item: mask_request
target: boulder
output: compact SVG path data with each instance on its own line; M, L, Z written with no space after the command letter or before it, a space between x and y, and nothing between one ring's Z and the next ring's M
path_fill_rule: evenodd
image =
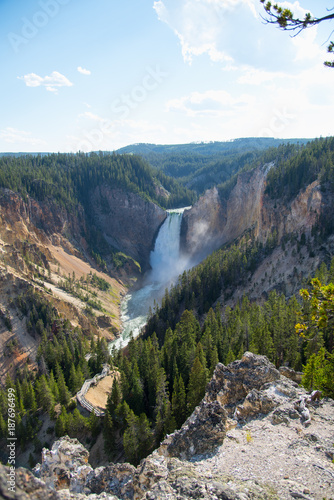
M183 425L180 430L175 432L166 439L162 444L160 448L161 452L167 456L172 457L178 457L182 459L189 459L198 455L205 455L212 452L223 443L226 433L226 412L218 401L214 401L210 402L202 401Z
M72 439L67 436L65 436L55 442L50 450L43 448L42 453L42 463L36 465L33 471L37 477L41 479L51 488L55 490L66 489L73 491L80 492L84 491L85 482L88 475L92 470L88 463L89 453L85 447L76 439Z
M302 379L303 373L301 372L297 372L290 368L285 366L281 366L279 369L280 374L290 379L295 382L295 383L300 384Z
M104 492L113 494L120 498L133 498L133 489L132 480L136 471L135 467L127 463L117 463L119 464L114 464L104 467L100 467L91 472L87 480L86 486L90 492L97 494Z
M233 362L226 367L222 363L218 363L215 370L212 378L207 387L205 399L208 402L216 400L224 407L227 412L229 417L233 415L235 410L235 405L242 402L253 389L259 390L265 384L280 379L279 371L275 369L274 365L264 356L256 355L250 352L246 352L241 359Z

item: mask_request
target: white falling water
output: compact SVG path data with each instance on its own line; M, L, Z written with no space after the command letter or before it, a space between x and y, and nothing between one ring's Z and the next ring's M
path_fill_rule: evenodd
M162 284L167 284L176 276L179 265L180 234L182 218L184 209L180 209L167 212L167 217L159 231L156 241L154 249L150 256L150 262L152 270L149 277L152 282L158 282Z
M124 300L121 307L121 314L123 329L121 336L115 341L109 344L111 348L115 347L118 348L126 346L132 333L134 337L138 335L146 322L149 308L153 306L155 301L157 302L161 300L165 290L172 282L185 268L185 263L180 262L180 234L183 211L190 207L180 209L167 211L167 217L160 229L156 240L154 249L151 253L150 257L151 271L147 274L146 284L142 288L127 295Z

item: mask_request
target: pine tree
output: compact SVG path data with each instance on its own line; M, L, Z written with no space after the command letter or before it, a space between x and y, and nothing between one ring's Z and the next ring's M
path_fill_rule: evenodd
M163 368L159 368L156 384L156 394L155 401L156 399L155 413L156 417L155 418L156 422L155 429L155 438L157 443L161 441L161 440L165 434L170 428L171 411L168 390L167 392L167 387L166 374Z
M188 415L190 415L194 409L200 402L204 396L207 379L207 375L206 370L201 363L198 357L196 357L192 368L190 374L188 387L187 398L187 405Z
M0 438L5 438L7 435L7 425L1 413L0 414Z
M153 436L150 423L146 415L142 413L139 418L138 426L139 446L139 460L145 457L152 451L153 443Z
M113 382L111 393L109 395L107 401L107 408L110 415L111 415L114 419L117 406L121 403L122 397L120 386L118 381L116 377L114 377Z
M68 382L69 388L72 394L74 394L80 389L82 384L81 384L79 378L78 380L78 376L77 371L73 362L71 364L70 370L70 374Z
M209 377L211 377L212 376L217 364L219 363L218 352L217 348L215 345L210 353L209 362Z
M5 382L5 386L7 393L8 391L8 389L12 389L16 386L15 385L8 371L7 373Z
M22 388L23 392L24 404L25 408L33 413L37 410L37 404L35 394L35 390L30 380L29 383L26 379L23 381Z
M68 416L66 410L64 406L62 406L61 413L58 417L55 426L55 433L57 437L60 437L66 434L68 431L67 425L68 421Z
M63 373L59 365L56 365L56 370L57 384L59 392L59 399L61 404L66 406L69 403L70 399L70 393L65 382L64 374Z
M114 448L115 444L115 438L114 431L113 420L108 410L109 409L107 409L104 416L103 423L104 449L109 456L112 452Z
M49 381L49 386L51 390L53 395L56 402L59 402L59 391L58 386L56 381L52 369L50 374Z
M72 414L68 414L67 426L67 430L70 437L75 437L79 434L84 434L88 425L88 419L87 419L81 415L78 409L79 408L75 408Z
M187 414L186 393L185 387L182 376L180 375L174 379L172 399L172 412L174 417L176 421L177 428L180 428L186 419Z
M139 462L139 450L140 446L138 430L139 416L138 418L131 409L128 413L126 420L127 424L127 427L123 435L123 444L125 453L127 460L134 465L137 465Z
M322 347L317 354L312 354L307 363L303 368L304 374L302 380L302 384L309 390L318 389L322 391L325 396L334 398L334 354L330 354Z
M36 383L36 391L37 401L39 405L43 408L43 410L51 414L53 410L55 404L55 400L51 390L47 382L45 375L42 375Z
M94 409L90 414L88 421L88 427L91 433L93 438L97 437L100 431L100 420L98 416L96 415Z
M138 366L136 361L134 361L128 382L129 384L129 391L128 395L126 399L130 407L134 410L135 414L139 415L144 410L144 406L143 402L144 396L143 386L142 382L140 378Z
M76 369L77 386L77 390L76 392L81 389L82 386L85 380L85 377L81 368L79 364Z
M17 378L15 386L16 390L15 392L16 406L17 411L23 416L25 412L24 403L24 399L22 389L22 387L20 382Z
M236 360L236 357L233 351L230 346L230 348L228 352L226 357L225 364L227 365Z
M254 317L252 325L252 334L251 339L250 350L254 353L267 356L273 362L273 357L274 347L272 337L267 324L264 318L261 308L257 308L255 317Z

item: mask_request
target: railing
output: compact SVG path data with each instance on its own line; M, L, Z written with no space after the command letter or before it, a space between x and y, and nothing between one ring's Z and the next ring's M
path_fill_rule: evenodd
M101 373L96 375L91 379L87 379L83 384L80 390L77 392L76 397L80 405L86 409L90 412L94 411L97 416L104 416L105 411L100 409L88 402L85 396L91 386L95 386L98 382L98 381L102 379L108 375L111 367L107 364L103 364L103 369Z

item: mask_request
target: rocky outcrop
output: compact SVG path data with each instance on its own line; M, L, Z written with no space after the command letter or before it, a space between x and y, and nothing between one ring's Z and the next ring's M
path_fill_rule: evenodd
M183 425L181 429L170 436L161 444L159 452L168 457L177 457L181 459L190 459L195 456L202 455L210 453L223 443L226 432L226 413L221 405L218 401L208 402L202 401Z
M266 241L274 228L277 232L278 243L284 235L291 234L299 235L304 232L306 235L310 235L312 228L317 222L320 215L327 203L324 194L322 193L319 181L315 181L301 191L287 206L283 201L276 202L265 196L263 198L263 205L258 223L257 234L262 241Z
M43 498L42 492L44 487L44 499L109 500L189 500L193 499L216 500L289 500L296 498L319 500L330 497L334 484L333 448L334 400L320 399L318 393L310 396L292 380L284 376L263 356L246 353L242 359L227 366L218 363L203 400L180 430L167 437L160 447L149 456L136 468L129 464L113 464L93 470L87 463L88 453L76 439L62 438L49 450L43 450L42 463L34 470L42 480L33 479L28 471L18 470L17 496L4 496L5 484L3 479L7 469L0 465L0 493L5 497L26 500L28 491L32 498ZM310 419L307 423L302 415L306 407Z
M72 491L80 491L84 489L84 484L86 476L92 469L88 464L89 453L77 439L70 439L67 435L60 440L55 442L50 450L44 448L42 452L42 464L38 464L34 470L35 475L44 481L47 486L54 490L69 489Z
M303 233L310 234L312 227L316 222L324 204L323 196L318 180L312 183L293 200L287 204L269 199L265 194L266 181L267 173L274 164L268 164L243 173L239 175L236 184L226 199L221 198L216 188L207 191L191 209L184 214L182 230L182 247L185 252L195 257L202 258L212 251L238 238L247 230L252 230L254 237L259 238L260 241L265 242L275 229L278 243L284 235L293 233L297 235Z
M11 469L0 464L0 498L8 500L60 500L60 495L46 486L44 482L38 479L29 471L23 468L19 468L14 471Z
M254 355L254 353L246 352L241 360L235 361L227 366L227 367L220 363L217 365L212 378L207 387L205 398L206 401L212 401L216 400L225 408L227 408L231 417L231 409L235 408L236 403L245 399L248 394L254 389L259 390L264 384L276 381L280 378L280 374L265 356Z
M51 244L61 246L73 254L85 253L87 249L86 239L88 232L86 224L87 215L81 205L77 205L75 214L63 207L56 204L50 200L37 201L28 196L24 199L21 195L8 189L0 189L0 225L3 229L1 236L6 243L11 244L21 241L45 245ZM98 186L90 195L91 214L97 227L102 233L107 244L132 257L142 265L145 271L149 266L149 255L154 246L155 239L159 229L166 217L166 212L158 206L134 193L105 186Z
M107 242L119 250L129 255L139 262L143 267L147 269L149 265L149 255L154 246L155 239L159 229L166 217L166 212L152 202L142 199L139 195L119 189L112 189L106 186L97 186L90 196L90 200L94 219L97 226L102 232Z
M299 384L301 383L303 374L302 372L297 372L286 366L283 366L279 368L279 370L280 374L290 379Z

